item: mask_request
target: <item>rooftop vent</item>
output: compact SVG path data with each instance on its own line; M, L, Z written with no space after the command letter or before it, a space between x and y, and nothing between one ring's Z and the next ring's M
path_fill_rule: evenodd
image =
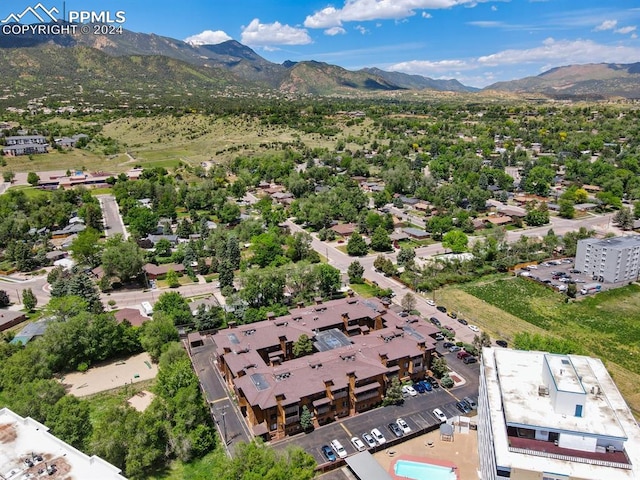
M539 385L538 390L538 395L541 396L548 396L549 394L549 390L547 386L543 385Z

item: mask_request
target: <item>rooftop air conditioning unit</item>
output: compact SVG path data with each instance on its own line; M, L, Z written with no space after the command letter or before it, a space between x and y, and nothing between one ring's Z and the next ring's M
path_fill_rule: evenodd
M539 397L540 396L548 396L549 394L549 390L547 386L543 385L539 385L538 390Z

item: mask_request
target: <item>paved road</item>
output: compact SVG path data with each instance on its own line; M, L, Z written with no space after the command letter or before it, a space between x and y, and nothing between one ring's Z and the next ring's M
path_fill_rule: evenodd
M109 194L97 195L99 201L102 209L105 228L105 233L107 237L113 236L117 234L122 234L125 239L127 239L128 235L121 216L118 205L114 196Z

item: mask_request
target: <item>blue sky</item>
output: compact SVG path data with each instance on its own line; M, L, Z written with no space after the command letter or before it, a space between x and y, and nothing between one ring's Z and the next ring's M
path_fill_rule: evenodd
M372 67L439 78L455 78L468 85L482 87L494 82L538 74L552 67L583 63L631 63L640 61L640 3L636 0L357 0L274 0L196 1L180 2L164 0L66 0L66 10L122 10L126 12L125 29L157 34L199 43L217 43L231 38L251 47L262 56L273 62L315 60L336 64L349 69ZM1 17L37 3L20 1L0 6ZM56 6L61 10L62 0L41 0L44 7Z

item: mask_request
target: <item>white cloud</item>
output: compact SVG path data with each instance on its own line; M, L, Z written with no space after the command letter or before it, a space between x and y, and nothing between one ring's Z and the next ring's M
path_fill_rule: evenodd
M637 27L635 26L626 26L628 27L624 27L614 30L615 33L622 34L627 34L635 31Z
M339 27L333 27L324 31L324 34L330 36L334 36L340 34L345 34L346 32L345 28Z
M329 6L306 17L303 25L308 28L328 28L336 26L341 26L343 22L376 20L381 19L401 19L415 15L416 10L433 9L445 9L461 5L468 5L475 6L479 0L345 0L344 6L340 8Z
M482 28L493 28L500 27L504 26L503 22L497 21L471 21L466 24Z
M604 20L603 22L594 28L594 31L602 31L611 30L615 28L617 24L617 20Z
M216 31L206 30L198 34L187 37L184 41L190 44L195 45L212 45L221 43L233 39L225 32L220 30Z
M243 28L241 39L241 43L252 46L292 45L303 45L312 43L312 40L308 34L306 29L294 27L276 22L269 24L261 24L258 18L254 18L249 25Z
M427 19L432 18L432 15L430 13L426 12L423 11L421 17Z
M355 27L354 26L355 30L356 30L363 35L364 35L369 32L368 31L366 28L360 25L359 25Z
M478 64L485 66L510 65L532 63L547 63L553 66L558 66L571 64L592 63L604 62L609 63L633 63L640 57L640 48L629 47L620 45L611 45L599 44L590 40L561 40L557 41L552 38L547 38L542 45L534 48L521 50L511 49L480 57L477 60Z
M638 37L639 36L635 33L634 33L629 37L632 39L637 39Z
M491 10L495 12L496 11L498 10L497 6L493 5L492 7L491 5Z
M426 75L430 76L454 70L467 70L471 68L475 68L475 65L471 64L464 60L443 60L439 61L417 60L402 62L391 65L385 69L392 71L396 71L411 74Z

